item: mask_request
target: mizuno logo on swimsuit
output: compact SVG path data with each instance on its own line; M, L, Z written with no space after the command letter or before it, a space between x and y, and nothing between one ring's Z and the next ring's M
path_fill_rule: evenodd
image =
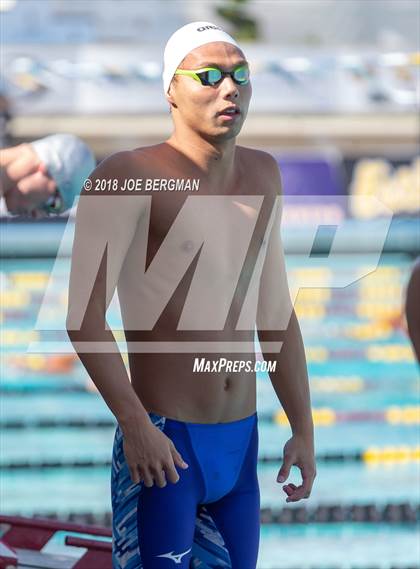
M175 564L180 564L183 556L190 552L192 548L191 548L186 551L178 554L176 554L172 551L164 554L157 555L157 557L162 557L167 558L173 560Z
M221 28L213 25L208 25L206 26L202 26L198 28L197 29L198 32L200 32L211 29L220 30L221 30Z

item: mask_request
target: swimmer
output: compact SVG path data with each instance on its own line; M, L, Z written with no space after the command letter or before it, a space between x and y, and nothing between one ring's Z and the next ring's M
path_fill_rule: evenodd
M1 149L0 154L1 175L0 180L0 216L23 215L38 219L54 214L59 214L71 208L82 187L83 182L94 168L96 163L93 154L85 143L76 136L69 134L56 134L28 143L24 143L11 147Z
M271 154L235 144L245 121L252 92L248 60L233 37L209 22L193 22L177 30L168 40L164 54L163 85L175 128L168 139L156 145L120 152L104 160L90 176L91 188L113 186L114 192L82 191L77 211L69 287L68 334L77 354L118 422L114 438L111 484L113 516L113 569L154 569L199 567L254 569L257 563L260 527L260 495L257 474L258 437L254 335L255 325L264 357L277 364L269 379L289 419L292 435L285 445L276 482L285 483L294 464L301 470L302 484L283 484L287 503L309 498L315 476L314 437L304 345L288 289L280 231L282 190L278 166ZM197 193L177 191L129 194L123 190L129 180L183 179L200 181ZM106 311L117 288L128 351L131 383L112 330L106 326Z

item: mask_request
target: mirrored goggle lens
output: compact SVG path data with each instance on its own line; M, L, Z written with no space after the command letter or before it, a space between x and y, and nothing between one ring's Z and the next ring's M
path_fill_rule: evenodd
M205 73L207 82L212 85L215 84L221 80L222 76L222 74L220 70L216 69L212 69L210 70L209 70Z
M243 66L236 68L234 71L234 79L237 83L242 84L247 83L249 79L249 71L248 67L244 66Z

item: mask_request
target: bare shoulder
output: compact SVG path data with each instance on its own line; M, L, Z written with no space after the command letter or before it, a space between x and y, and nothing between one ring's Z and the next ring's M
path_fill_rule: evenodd
M110 180L120 178L121 174L124 170L126 171L127 166L130 162L130 151L121 151L113 154L107 157L97 164L95 168L88 177L92 183L92 190L99 180ZM86 193L90 192L90 187L85 185L82 193Z
M261 150L237 145L239 159L246 175L250 171L257 176L262 185L269 191L278 195L282 193L281 179L279 166L277 160L268 152Z
M145 194L141 191L141 185L136 186L136 181L140 182L146 170L142 164L147 162L139 157L135 151L128 150L114 153L101 161L84 182L77 213L79 219L84 218L97 219L99 224L105 229L107 224L110 229L117 224L125 223L127 229L133 225L147 208L147 200L143 199ZM119 215L115 215L117 211Z
M82 195L89 193L91 195L104 195L104 193L112 193L112 195L117 195L126 192L123 188L127 187L126 183L128 179L134 180L143 177L147 174L147 170L149 162L147 153L140 148L132 150L126 150L117 152L107 157L101 161L91 173L89 177L91 184L83 188Z
M132 150L126 150L117 152L107 157L99 163L96 169L94 172L108 173L112 174L127 170L128 167L131 172L132 169L146 164L148 155L146 148L139 148Z

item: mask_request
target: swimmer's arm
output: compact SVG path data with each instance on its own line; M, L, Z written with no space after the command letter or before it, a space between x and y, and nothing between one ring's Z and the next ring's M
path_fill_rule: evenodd
M136 197L112 193L88 192L83 191L80 197L77 209L74 243L72 253L67 318L66 325L69 337L86 370L122 428L134 421L138 423L149 419L146 411L131 385L123 359L112 331L107 329L106 314L114 293L125 257L134 236L138 222L145 208L144 196ZM128 169L123 167L125 160L125 153L119 153L100 164L89 177L93 185L100 179L119 179L122 183Z
M290 295L287 278L283 244L281 239L282 193L281 183L278 165L273 158L269 156L270 179L274 181L277 198L277 203L274 221L269 238L266 257L264 263L261 277L256 319L257 331L264 359L276 362L275 372L270 372L270 380L290 422L293 434L300 434L311 440L313 436L313 426L307 367L303 341L299 325ZM264 342L283 342L280 351L270 352L268 348L264 349Z

